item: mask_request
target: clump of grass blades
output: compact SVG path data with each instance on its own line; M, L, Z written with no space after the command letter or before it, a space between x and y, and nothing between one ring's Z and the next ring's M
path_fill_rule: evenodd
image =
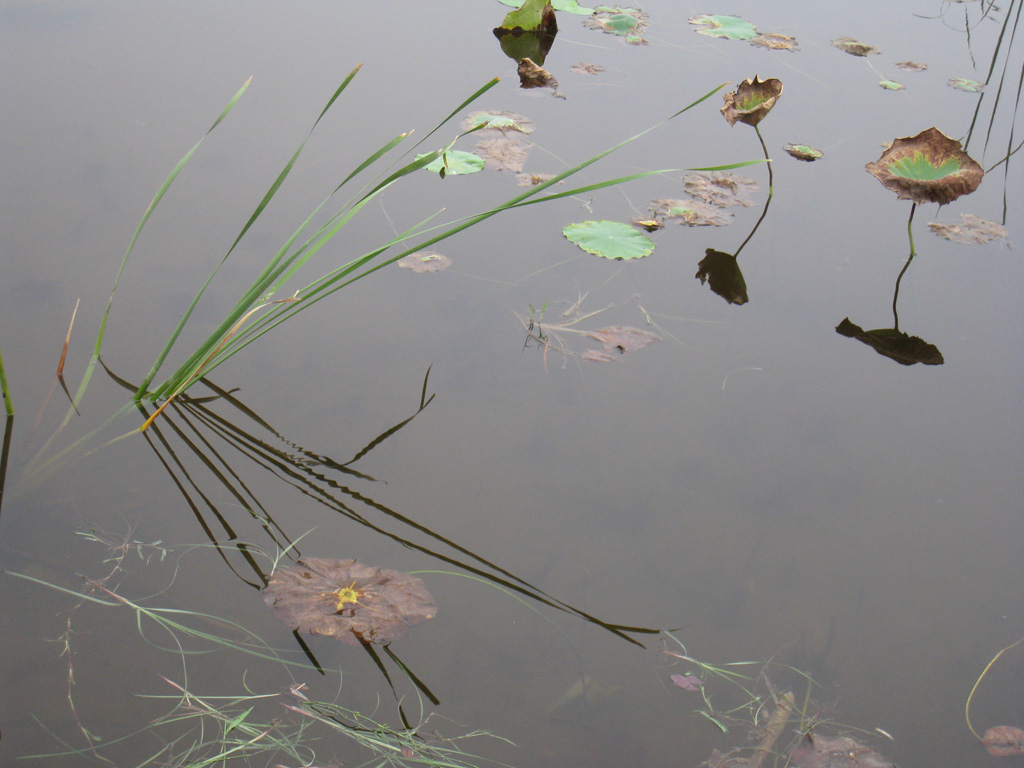
M206 339L162 383L152 385L199 301L222 266L283 185L315 129L359 71L357 66L333 93L307 135L274 180L222 258L195 295L192 302L162 348L134 396L133 404L141 409L144 403L168 402L264 333L341 289L406 256L437 243L504 211L606 188L667 171L649 171L594 183L548 195L545 191L704 101L725 86L720 85L662 121L496 206L441 225L430 225L432 216L368 250L361 255L305 284L285 299L274 299L312 258L333 240L361 209L399 181L450 152L456 141L408 160L408 156L449 121L499 82L495 77L448 114L427 135L358 190L318 227L306 234L315 218L342 189L408 139L409 133L400 133L368 156L351 171L302 222L241 295L236 304ZM92 356L72 402L79 405L100 355L113 298L142 231L165 194L206 137L223 121L249 86L248 81L234 95L203 137L188 151L162 183L133 234L118 271L99 330ZM75 450L101 430L102 426L60 454ZM70 407L58 431L67 423L74 411ZM107 423L133 406L128 404ZM29 471L41 468L34 462Z

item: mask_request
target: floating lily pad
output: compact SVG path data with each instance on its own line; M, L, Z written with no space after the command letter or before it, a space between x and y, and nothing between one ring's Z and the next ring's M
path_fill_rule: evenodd
M700 200L719 207L742 206L748 207L756 204L751 197L758 189L758 184L750 178L726 172L700 172L688 172L684 177L684 184L687 192Z
M477 154L484 159L487 167L499 170L507 170L517 174L522 171L531 146L526 145L515 139L505 138L496 138L482 141L476 145Z
M286 625L300 632L336 637L349 645L375 643L386 644L404 636L410 627L435 617L438 608L420 578L390 570L364 565L353 559L338 560L303 558L297 566L275 570L264 592L265 602Z
M734 255L708 248L703 259L699 263L697 272L695 276L703 284L707 281L711 290L731 304L742 305L748 302L747 288L741 271Z
M777 33L761 33L749 40L750 44L755 46L768 48L772 50L782 50L795 51L799 49L795 38L790 36Z
M524 116L515 113L504 111L493 112L480 111L469 114L461 124L462 130L467 131L482 126L480 132L497 131L503 134L514 132L525 134L529 134L533 132L535 125L534 121Z
M948 85L955 89L968 92L978 92L985 88L983 84L975 80L967 78L953 78L948 81Z
M715 37L731 39L748 40L757 36L757 31L754 25L738 17L723 15L700 15L689 18L689 23L699 27L696 31L701 34Z
M737 122L755 126L766 117L777 101L783 90L783 83L774 77L763 81L758 76L742 81L737 90L724 95L724 105L721 109L722 114L732 127Z
M860 57L864 57L871 55L879 54L880 50L874 46L860 42L853 38L849 37L841 37L832 40L832 45L839 48L848 54Z
M419 273L442 271L451 266L451 259L440 254L424 252L418 252L406 256L396 262L399 267L410 269L414 272Z
M694 199L658 199L651 202L650 209L655 216L668 219L678 219L680 223L689 226L724 226L730 223L733 217L731 213L725 212L719 207L703 201Z
M646 40L641 36L648 24L648 15L640 9L615 6L607 6L601 5L596 7L593 15L584 22L587 27L623 37L627 43L635 45L646 45Z
M786 152L796 159L809 162L819 159L823 156L823 152L819 150L804 144L787 143L782 147Z
M926 64L910 61L904 61L900 62L897 62L895 66L907 71L923 71L929 69Z
M883 80L879 82L879 86L885 89L890 90L898 90L905 89L903 85L897 82L890 80Z
M663 339L651 333L631 327L615 326L588 332L588 336L602 343L602 350L587 350L581 357L584 361L605 362L611 362L625 354L639 350Z
M555 11L562 11L578 15L591 15L595 9L580 6L576 0L552 0L552 5ZM523 6L523 0L498 0L505 5L517 8Z
M989 754L995 757L1014 756L1024 755L1024 730L1011 726L998 726L986 730L982 743Z
M570 224L563 229L564 236L586 252L605 258L619 260L642 258L652 253L655 247L653 242L645 235L628 224L604 220Z
M485 166L484 160L475 154L459 150L452 150L423 167L428 171L445 175L462 175L481 171ZM418 155L417 159L425 156Z
M518 9L508 13L501 25L501 29L510 30L537 31L553 31L557 29L554 10L550 0L525 0Z
M897 138L878 160L866 165L866 170L877 178L887 188L897 193L899 199L909 199L917 203L933 202L945 204L974 191L980 184L984 175L983 169L962 150L960 142L952 139L933 127L913 137Z
M844 336L856 339L871 347L879 354L894 360L902 365L908 366L918 363L929 365L940 365L945 362L938 348L918 337L912 336L895 329L878 329L866 331L846 318L836 328L836 332ZM794 764L814 766L812 762L804 763L797 762L794 754Z
M962 213L960 224L942 224L935 222L929 223L930 230L939 236L951 241L964 244L982 244L1009 237L1006 229L997 223L985 220L968 213Z

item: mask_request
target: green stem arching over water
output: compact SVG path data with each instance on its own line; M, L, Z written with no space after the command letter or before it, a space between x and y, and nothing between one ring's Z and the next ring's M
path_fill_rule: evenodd
M758 126L754 127L762 147L768 168L769 178L769 192L764 209L755 225L747 237L733 255L736 258L755 233L764 219L773 196L773 176L771 160L766 145L760 132Z
M916 208L916 203L914 201L908 221L908 234L910 245L910 254L908 259L900 273L896 281L892 306L894 318L894 329L898 331L899 327L898 323L897 302L900 284L902 278L906 272L916 254L915 250L911 225Z
M771 160L764 140L756 124L754 128L762 147L767 164L769 176L769 199L773 193L773 176Z

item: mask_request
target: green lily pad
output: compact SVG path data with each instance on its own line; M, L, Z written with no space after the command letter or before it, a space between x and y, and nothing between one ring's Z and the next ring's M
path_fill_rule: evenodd
M757 31L754 25L738 17L722 15L700 15L689 18L689 23L701 27L695 31L701 34L715 37L731 39L748 40L757 36Z
M899 199L910 199L916 203L935 202L943 205L977 189L984 177L984 170L962 150L960 142L952 139L933 127L913 137L897 138L878 160L866 165L866 170L873 175L888 189L897 193Z
M576 0L552 0L552 5L554 10L580 15L590 16L595 9L580 6ZM523 0L498 0L503 4L511 7L518 8L523 5Z
M485 166L485 161L475 154L459 150L453 150L446 153L441 157L424 166L426 170L444 175L462 175L481 171ZM418 155L417 159L424 157L426 155Z
M521 29L525 31L540 30L554 23L554 10L549 0L525 0L519 9L508 12L500 28L510 30Z
M879 86L885 89L890 90L898 90L905 89L903 85L897 82L890 80L883 80L879 82Z
M787 143L782 147L786 152L796 159L810 162L819 159L823 156L823 152L807 145L801 144Z
M948 85L955 89L970 92L978 92L982 90L984 86L983 84L972 79L964 78L953 78L948 81Z
M655 245L648 237L628 224L605 220L595 221L591 220L568 225L563 230L563 235L586 252L608 259L622 260L642 258L653 252Z
M596 7L593 15L584 22L587 27L623 37L628 44L639 45L647 44L641 34L648 24L648 15L640 9L615 6L601 6Z

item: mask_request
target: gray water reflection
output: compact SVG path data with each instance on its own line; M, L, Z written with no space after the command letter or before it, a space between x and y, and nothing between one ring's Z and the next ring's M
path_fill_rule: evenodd
M760 74L784 79L786 91L762 129L774 158L775 192L769 213L741 255L749 302L730 306L692 276L708 249L731 252L754 226L760 209L744 210L726 229L669 227L655 234L656 253L639 263L615 264L582 255L559 235L566 222L642 214L649 200L681 194L681 173L512 213L447 243L452 270L428 276L390 268L283 328L218 372L218 380L291 441L341 463L414 410L427 366L435 400L407 426L359 460L358 492L578 611L612 624L674 629L693 657L710 662L774 659L812 673L825 687L812 693L821 716L897 737L876 744L900 766L969 762L982 753L963 722L963 701L985 662L1024 632L1020 594L1022 321L1020 260L1006 246L961 247L917 231L918 256L900 286L900 323L942 351L944 365L900 367L834 332L845 316L870 329L890 322L893 282L907 259L906 210L862 170L884 142L936 124L988 169L1005 154L1016 109L1009 84L978 96L948 89L948 78L1020 71L1020 52L998 30L1021 6L1015 1L976 24L983 4L862 5L833 12L811 3L741 4L728 10L801 41L796 54L696 36L686 19L709 9L651 3L648 47L628 47L561 14L559 35L545 60L566 98L522 91L491 31L506 10L499 3L455 3L456 25L399 2L386 4L387 28L351 34L354 9L368 14L381 5L101 4L7 3L0 31L3 253L0 339L18 413L0 526L2 567L73 589L105 573L104 548L75 534L96 528L174 547L167 561L134 559L118 587L127 594L235 621L296 654L294 640L213 548L185 549L208 539L179 489L140 438L116 443L27 492L21 472L61 415L56 399L35 426L76 297L83 301L65 371L78 384L121 253L155 187L249 74L254 88L189 166L149 227L115 302L103 360L128 380L139 381L168 331L339 80L360 60L366 63L337 113L315 134L283 197L253 231L197 316L199 339L335 179L395 131L426 127L496 73L505 79L481 107L525 113L537 123L534 172L555 172L648 126L720 83ZM461 577L424 574L441 612L394 649L439 700L444 735L480 727L519 743L515 750L481 741L463 746L518 765L696 764L740 741L693 712L704 702L667 681L679 667L645 636L642 650L594 623ZM0 628L5 648L0 750L4 760L56 747L33 716L78 748L84 745L67 705L67 661L58 654L73 599L5 576ZM180 679L180 663L140 640L131 617L95 608L76 612L75 698L81 720L106 740L145 724L163 704L134 694L169 692L157 675ZM455 569L455 565L338 516L263 470L244 470L262 506L309 555L359 558L404 571ZM604 162L588 179L757 158L756 142L722 122L716 98ZM662 341L604 367L526 348L515 314L543 307L550 323L585 294L580 313L604 310L583 328L655 323ZM447 205L454 217L515 193L503 174L441 180L423 174L352 225L351 239L373 243ZM396 704L372 659L323 639L305 639L323 668L345 670L341 701L392 718ZM1018 156L948 210L919 212L947 222L966 210L1021 231ZM244 669L261 691L288 687L282 673L223 653L190 660L189 677L206 692L238 692ZM975 700L976 725L1020 724L1020 661L1010 654ZM123 389L97 380L66 445L125 403ZM232 545L270 541L233 494L203 486L217 507L248 526ZM828 43L846 34L882 48L870 61L847 56ZM803 140L826 151L814 165L790 160L780 147ZM716 713L739 703L734 688L707 686ZM798 677L775 667L771 683L804 694ZM135 765L144 754L128 744L116 750L118 764ZM330 697L337 682L311 673L306 681ZM603 64L601 77L571 73L579 61ZM905 59L928 62L925 73L895 69ZM883 75L906 84L898 93L877 87ZM766 187L763 167L742 172Z

